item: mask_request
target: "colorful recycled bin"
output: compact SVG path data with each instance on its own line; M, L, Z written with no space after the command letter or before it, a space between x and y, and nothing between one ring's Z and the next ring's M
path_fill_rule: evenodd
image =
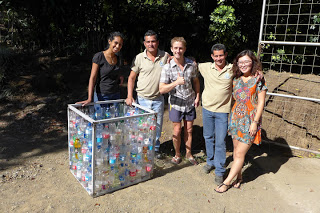
M86 106L82 106L79 104L68 104L68 143L69 153L70 171L92 197L96 197L149 179L153 176L154 160L154 149L156 134L156 113L139 105L134 103L132 107L126 105L124 100L116 100L112 101L103 101L92 103Z

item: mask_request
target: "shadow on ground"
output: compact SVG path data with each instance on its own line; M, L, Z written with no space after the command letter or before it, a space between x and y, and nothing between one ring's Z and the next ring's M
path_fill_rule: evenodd
M252 145L246 156L244 165L243 170L243 181L244 183L253 181L259 177L265 174L272 173L277 173L281 167L283 165L293 156L292 152L290 148L282 147L277 146L266 142L264 142L268 140L264 130L261 131L265 136L262 143L260 146ZM276 141L280 143L288 145L286 141L282 138L277 138ZM232 156L229 156L228 162L232 161ZM227 174L230 170L229 168Z
M10 94L0 100L0 132L1 136L0 145L0 171L21 163L30 157L37 156L52 152L58 152L63 150L67 150L67 104L81 100L86 94L86 89L90 72L90 60L83 58L53 59L47 56L39 56L33 60L37 61L28 65L28 70L23 72L5 84Z

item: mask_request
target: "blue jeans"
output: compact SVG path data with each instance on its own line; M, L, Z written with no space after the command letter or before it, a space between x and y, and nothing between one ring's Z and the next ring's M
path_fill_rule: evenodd
M137 99L137 103L142 106L146 108L150 109L156 112L157 112L157 121L156 134L156 138L155 151L159 151L160 147L160 143L159 139L161 136L162 127L164 110L164 98L162 95L157 98L152 100L146 99L142 97L138 96Z
M226 156L226 144L225 139L227 134L228 122L228 113L220 113L209 111L204 108L202 109L203 115L203 135L205 140L207 157L207 164L215 167L215 174L218 176L223 176L226 170L225 168Z
M99 101L103 101L114 100L120 99L120 92L109 94L103 94L94 92L94 100L95 102L99 100Z
M94 92L94 102L101 101L116 100L120 99L120 92L109 94L103 94ZM107 105L106 104L102 104L101 107L107 107ZM118 105L118 103L115 103L116 108ZM95 108L97 107L95 104Z

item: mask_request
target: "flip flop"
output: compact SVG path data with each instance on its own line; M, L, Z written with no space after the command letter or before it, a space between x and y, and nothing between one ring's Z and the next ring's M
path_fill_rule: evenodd
M243 181L242 178L240 179L236 179L232 184L233 187L239 189L240 189L242 182ZM234 185L239 184L239 186L237 187Z
M171 161L172 163L177 164L181 163L182 160L181 157L174 156Z
M188 161L193 165L198 165L199 164L193 157L189 157L191 158L188 158Z
M226 186L227 187L226 190L222 191L217 191L215 188L214 190L218 193L223 193L229 190L232 186L233 185L227 185L223 183L219 185L218 188L219 190L222 186Z

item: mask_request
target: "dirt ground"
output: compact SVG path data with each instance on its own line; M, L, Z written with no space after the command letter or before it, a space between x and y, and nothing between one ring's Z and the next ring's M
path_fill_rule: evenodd
M231 188L227 193L219 194L214 191L214 172L205 175L201 168L205 165L204 142L202 136L202 124L201 107L197 109L197 118L194 124L193 145L193 152L200 164L194 167L186 161L177 166L169 163L173 152L171 137L172 126L168 118L168 110L165 111L161 148L167 157L162 160L156 160L153 179L92 199L68 170L67 127L66 109L68 104L82 99L89 73L80 74L80 69L73 69L74 75L79 74L74 82L66 87L68 93L61 93L48 91L40 93L35 91L32 83L35 76L22 76L14 82L17 88L16 93L7 100L0 103L0 212L171 212L297 212L320 212L320 205L318 201L320 196L320 166L319 159L313 158L300 158L292 156L290 150L267 144L263 144L259 147L253 146L248 153L243 170L244 178L244 183L240 189ZM232 146L229 140L227 146L227 164L228 172L232 162ZM66 76L66 81L71 80Z

